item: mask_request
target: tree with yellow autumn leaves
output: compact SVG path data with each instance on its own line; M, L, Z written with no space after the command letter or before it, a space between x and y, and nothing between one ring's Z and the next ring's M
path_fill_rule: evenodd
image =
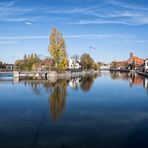
M55 69L58 71L65 71L68 67L68 61L67 54L66 50L65 41L63 37L62 33L61 33L55 28L53 28L51 32L50 39L50 44L48 49L50 54L52 57L55 63Z

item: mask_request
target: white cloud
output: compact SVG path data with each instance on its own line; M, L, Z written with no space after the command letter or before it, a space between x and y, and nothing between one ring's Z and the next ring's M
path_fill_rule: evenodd
M11 40L1 40L0 43L0 45L7 45L14 44L18 44L20 42L13 40L15 41Z
M21 40L26 39L24 40L29 39L48 39L49 37L50 36L46 36L42 35L44 36L12 36L0 37L0 40Z
M64 35L64 38L69 39L86 39L86 38L90 39L94 38L92 39L102 39L113 38L117 38L115 37L120 38L122 38L126 36L130 36L131 35L126 35L122 36L124 35L114 34L81 34L77 35ZM0 40L4 41L23 40L28 40L33 39L31 40L42 39L47 39L45 40L49 39L49 35L44 35L38 36L38 35L36 36L6 36L4 37L0 36Z
M97 40L103 41L113 44L117 44L119 45L124 44L128 45L126 44L147 44L148 42L148 40L137 37L135 35L127 34L121 34L123 35L119 34L81 34L77 35L64 35L64 38L67 39L80 39ZM36 35L37 36L12 36L0 37L0 45L16 44L20 44L22 42L28 40L26 41L30 40L28 41L37 40L43 40L47 41L49 40L49 36L48 35L44 35L40 36Z
M128 2L128 3L122 0L109 0L105 2L107 3L117 7L120 7L128 9L141 10L146 10L147 12L147 8L143 6L138 5L134 3L135 4L130 4L130 2Z
M92 39L92 38L95 39L102 39L113 38L118 36L119 37L124 37L122 35L108 34L83 34L79 35L65 35L64 37L68 39L87 39L85 38Z
M25 24L30 26L31 24L32 26L32 22L24 22Z
M148 24L148 18L140 17L139 18L135 18L123 19L125 18L121 19L112 19L114 18L110 19L95 19L85 20L81 20L77 22L70 23L68 24L82 25L97 24L115 24L130 25L144 25Z
M74 7L72 6L68 8L59 8L55 7L55 8L49 6L43 7L35 6L37 7L29 7L25 8L25 7L22 8L17 5L16 6L14 1L8 2L0 2L0 21L3 22L23 22L27 25L31 25L35 21L45 21L54 20L59 19L57 18L63 19L67 18L68 19L63 21L67 24L75 24L79 25L92 24L114 24L135 25L139 25L148 24L148 9L143 6L127 3L120 0L111 0L107 1L105 0L101 2L103 3L101 3L87 7Z
M82 39L97 40L106 41L114 44L117 43L115 44L122 43L135 43L140 44L147 43L148 41L148 40L139 39L139 38L133 35L127 34L97 34L74 34L72 35L64 35L64 38L67 39ZM30 40L43 40L47 41L49 39L49 35L36 35L32 36L6 36L4 37L0 36L0 42L1 46L3 44L17 44L23 41Z
M28 15L28 14L33 12L33 9L31 8L22 8L15 5L15 2L11 1L12 2L0 2L0 21L3 22L22 22L31 20L28 18L33 18Z

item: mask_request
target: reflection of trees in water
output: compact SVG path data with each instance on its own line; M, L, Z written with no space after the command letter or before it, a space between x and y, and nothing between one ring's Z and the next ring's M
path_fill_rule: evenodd
M48 81L44 81L42 84L45 89L46 92L51 92L51 88L55 86L56 83L52 83Z
M53 121L57 121L59 117L60 117L64 110L66 101L67 93L67 88L68 84L70 81L62 79L63 80L58 80L55 82L51 82L47 80L36 82L38 81L28 81L24 82L25 86L27 86L31 87L33 92L37 95L41 95L45 92L44 91L50 94L49 98L50 110L51 116ZM89 91L91 88L93 84L95 78L96 80L97 76L98 75L93 75L95 76L90 76L78 78L77 80L75 78L73 84L76 81L78 81L79 87L80 85L81 90L85 91Z
M40 81L34 80L36 81L30 80L32 81L25 81L24 84L26 88L28 86L29 88L30 86L35 95L41 95L41 93L44 89L45 91L46 92L51 92L51 88L55 85L55 83L51 83L47 80Z
M112 80L116 80L117 78L117 76L116 72L110 72L110 76Z
M101 77L97 75L99 74L95 74L90 76L89 74L89 76L81 77L72 78L69 82L69 86L72 88L74 89L72 90L78 90L80 87L81 90L86 91L90 90L92 85L94 81L97 77Z
M92 76L86 76L88 77L83 77L80 85L81 90L85 91L89 91L90 90L92 86L94 81L94 77Z
M49 98L50 106L51 118L52 116L53 121L55 121L59 118L63 111L65 106L67 94L67 88L68 82L65 80L59 80L52 89L51 92L51 94Z
M40 82L34 81L26 81L24 82L25 86L31 87L31 88L35 95L41 95L41 91L45 90L45 92L49 92L50 94L49 98L50 110L51 116L53 121L56 121L60 116L64 110L65 105L66 101L67 93L67 89L68 81L66 80L59 80L53 83L49 82L51 81L46 80L44 81L38 81Z
M26 81L24 82L25 88L26 86L31 87L31 88L35 95L40 95L41 94L40 90L41 92L40 86L41 88L41 83L39 82L30 81Z
M110 76L112 80L122 79L123 80L128 80L129 76L128 77L128 73L124 72L126 73L114 72L110 72Z

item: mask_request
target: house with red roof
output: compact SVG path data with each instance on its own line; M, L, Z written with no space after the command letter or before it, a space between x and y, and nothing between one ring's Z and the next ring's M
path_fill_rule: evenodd
M128 60L124 61L117 61L111 62L115 65L115 69L118 70L132 70L133 69L134 70L141 66L143 64L145 63L143 62L148 62L148 58L146 61L144 59L137 56L134 56L133 53L130 53L130 58ZM148 69L148 65L146 68Z
M127 60L128 64L134 64L135 65L135 69L136 69L144 63L144 59L142 58L137 57L139 56L134 56L133 53L130 53L130 58Z
M53 67L54 63L54 60L50 58L51 59L46 59L41 61L38 67L38 70L49 70Z

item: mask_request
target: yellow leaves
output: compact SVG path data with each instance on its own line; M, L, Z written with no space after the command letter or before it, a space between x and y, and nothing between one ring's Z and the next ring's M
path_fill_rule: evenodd
M27 56L25 55L23 60L19 60L15 62L16 70L26 70L27 71L36 70L38 65L40 62L40 61L39 57L35 54L32 54Z
M68 62L67 58L63 58L60 62L58 66L58 69L61 71L65 71L66 70L68 66Z
M38 67L37 63L34 63L32 66L32 70L35 70L33 71L37 70L37 65Z
M58 70L62 71L67 69L68 65L67 60L67 55L65 46L65 42L63 37L61 33L55 28L53 28L51 32L50 41L50 45L48 51L49 49L50 54L53 58L55 63L55 65L57 69Z

